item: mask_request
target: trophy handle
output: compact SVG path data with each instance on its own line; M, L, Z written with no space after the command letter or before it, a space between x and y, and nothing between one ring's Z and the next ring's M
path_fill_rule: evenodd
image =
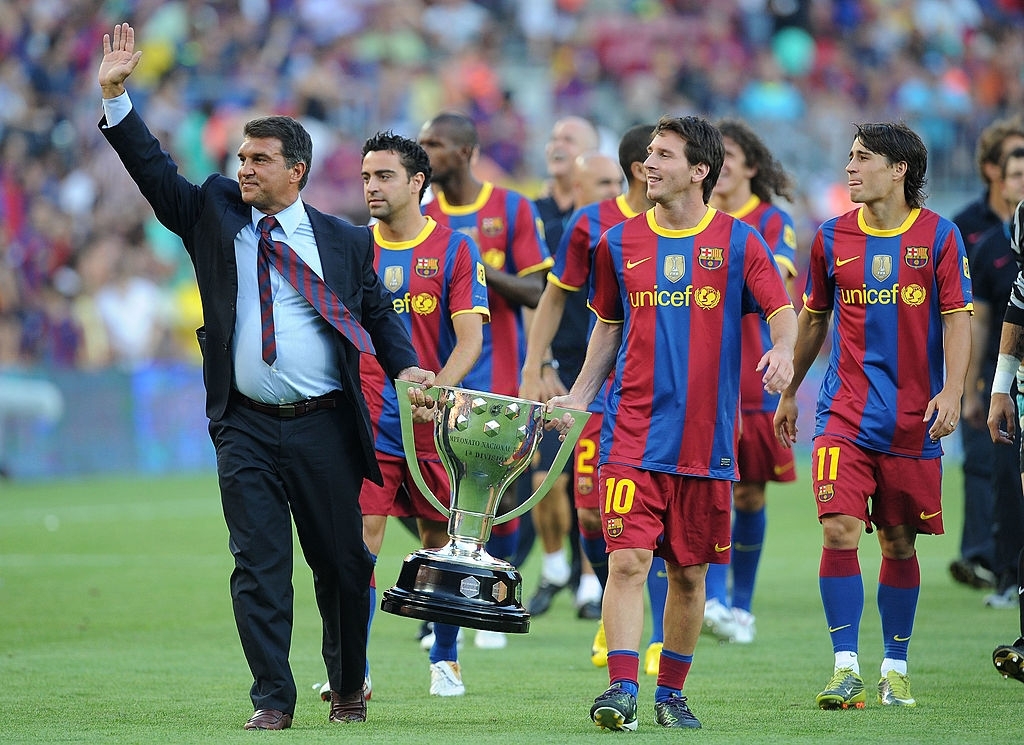
M530 497L517 507L493 519L495 525L504 523L522 515L527 511L537 502L546 495L562 472L566 462L572 454L574 448L591 413L584 411L555 407L550 414L545 416L545 420L558 419L568 412L574 419L574 424L567 430L558 452L547 472L546 478ZM548 430L544 436L555 435L557 430Z
M402 442L407 464L414 482L424 497L443 515L447 518L451 516L451 511L442 504L431 491L427 485L421 470L418 456L416 452L412 410L407 391L416 384L400 380L395 380L402 434ZM426 389L426 393L436 400L440 396L441 389L437 386Z

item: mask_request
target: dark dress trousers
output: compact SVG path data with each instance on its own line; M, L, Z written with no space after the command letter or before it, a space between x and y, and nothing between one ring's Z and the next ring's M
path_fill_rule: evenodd
M312 569L316 598L323 624L322 651L332 689L344 696L360 689L363 681L372 560L363 542L358 497L363 478L381 479L374 451L368 410L359 385L359 352L339 333L334 334L343 389L335 406L294 418L280 418L242 406L233 390L234 377L232 347L237 290L235 237L252 219L251 207L242 202L238 182L215 173L200 186L186 180L134 110L114 127L99 126L162 224L179 236L194 265L204 313L203 375L207 393L206 409L215 450L223 509L236 566L229 581L240 641L254 680L250 694L255 708L295 712L296 689L288 661L292 624L292 518L306 562ZM306 206L327 283L369 333L384 371L392 378L418 361L410 339L375 271L370 231Z

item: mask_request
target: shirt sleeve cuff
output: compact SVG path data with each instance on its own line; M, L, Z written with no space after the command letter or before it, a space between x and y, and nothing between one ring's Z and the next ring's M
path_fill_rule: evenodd
M132 103L126 90L124 93L114 98L106 99L102 99L102 105L107 127L113 127L120 123L132 110Z

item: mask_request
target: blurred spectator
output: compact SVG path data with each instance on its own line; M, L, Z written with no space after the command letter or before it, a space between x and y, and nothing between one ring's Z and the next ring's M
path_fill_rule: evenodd
M799 193L792 212L801 231L814 232L817 220L835 213L833 164L846 158L848 122L904 118L923 135L930 150L929 189L936 210L963 202L974 188L973 145L986 123L1019 110L1024 99L1024 9L1010 0L720 0L522 0L246 0L230 3L208 0L8 0L0 4L0 306L19 320L26 364L107 365L137 353L195 357L191 338L194 279L175 238L159 227L133 184L107 175L122 168L99 138L93 77L102 34L127 10L148 41L136 96L185 176L235 170L233 131L252 114L286 113L300 117L316 138L309 194L326 209L359 222L367 217L355 168L366 134L388 127L412 137L435 111L455 108L470 115L482 133L480 170L510 187L543 170L544 137L556 119L571 114L588 118L605 131L617 132L666 112L746 117L796 178ZM142 318L126 314L109 329L100 322L98 298L122 295L133 281L104 257L108 241L125 242L158 269L146 272L142 294L156 308L154 285L173 312L159 321L158 339L142 341L119 327Z

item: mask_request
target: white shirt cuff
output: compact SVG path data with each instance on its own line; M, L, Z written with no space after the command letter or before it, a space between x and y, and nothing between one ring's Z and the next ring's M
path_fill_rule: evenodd
M107 127L113 127L120 123L132 110L132 103L126 90L124 93L114 98L106 99L102 99L102 104Z

